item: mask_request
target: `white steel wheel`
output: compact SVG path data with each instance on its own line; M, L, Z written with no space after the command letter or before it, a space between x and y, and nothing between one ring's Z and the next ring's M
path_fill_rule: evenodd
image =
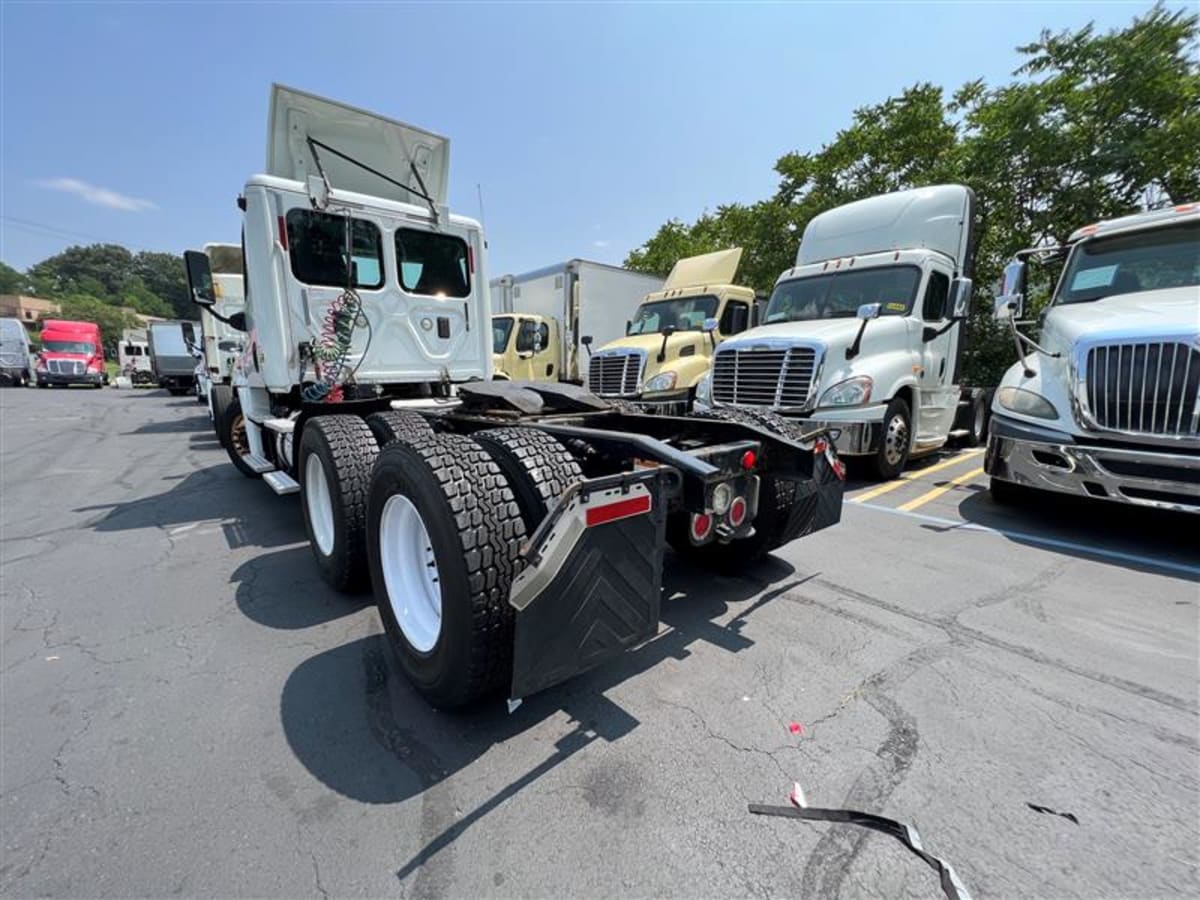
M439 573L431 539L418 510L405 495L395 494L388 498L382 510L379 529L379 552L385 590L395 620L406 639L417 652L428 653L435 647L440 636L442 623L442 600Z
M305 462L305 495L306 511L314 540L321 554L328 556L333 552L335 531L333 507L329 486L321 459L315 454L309 454Z

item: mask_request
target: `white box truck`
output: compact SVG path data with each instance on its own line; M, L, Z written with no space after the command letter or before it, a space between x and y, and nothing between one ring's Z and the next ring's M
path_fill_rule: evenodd
M779 276L760 325L717 346L711 373L697 388L697 406L764 409L838 430L838 454L865 457L879 479L895 478L912 457L933 452L955 436L976 444L986 437L987 391L961 385L960 362L972 283L974 196L967 186L942 185L881 195L836 208L814 217L805 228L794 267Z
M706 418L660 418L620 410L574 385L491 380L491 315L483 231L478 223L446 208L449 141L421 129L278 85L272 93L266 173L251 177L243 188L247 349L233 372L236 392L221 421L230 458L245 475L263 479L276 493L298 493L316 568L327 582L344 591L372 585L381 618L404 673L431 703L450 708L503 689L513 701L585 671L652 637L658 630L663 558L668 542L702 561L741 564L839 520L843 489L840 466L823 430L802 433L769 416L728 413ZM190 290L197 303L211 309L216 302L209 255L191 250L185 254Z
M997 318L1010 324L1021 359L1005 373L996 392L985 464L994 498L1002 503L1036 490L1200 514L1200 204L1191 203L1088 225L1072 233L1064 246L1026 249L1008 266L996 306ZM1017 331L1016 322L1023 314L1027 263L1066 260L1044 318L1037 343Z
M559 381L582 384L587 380L587 357L581 359L583 339L588 338L598 346L622 336L644 295L662 288L661 278L583 259L577 259L518 275L505 275L490 281L493 307L493 362L495 377L518 380Z

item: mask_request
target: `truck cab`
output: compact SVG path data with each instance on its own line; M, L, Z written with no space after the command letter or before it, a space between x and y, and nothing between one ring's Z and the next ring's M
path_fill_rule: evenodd
M765 409L836 429L839 455L867 457L877 478L896 477L911 458L943 447L965 405L958 373L971 286L973 193L964 186L945 185L887 194L852 203L815 216L805 229L794 266L779 277L762 318L763 324L717 346L710 375L700 385L696 403L714 407L745 407ZM967 400L980 407L983 398L968 393Z
M494 377L511 380L557 382L562 368L555 362L563 358L562 335L557 318L535 314L495 313L492 318Z
M125 329L118 347L118 363L121 375L129 379L132 385L148 385L154 382L148 338L146 329Z
M89 322L48 319L43 322L41 336L42 349L38 355L35 375L38 388L79 384L101 387L108 381L99 325Z
M244 333L235 327L236 315L244 313L245 298L242 248L239 244L209 243L204 245L204 252L210 263L214 300L213 309L202 308L200 312L203 357L196 369L198 397L209 405L210 417L212 413L211 389L214 384L230 384L234 366L243 351Z
M598 396L636 402L644 412L681 416L691 409L697 385L708 372L714 349L727 338L745 331L753 324L756 299L753 289L733 284L743 249L733 248L677 261L662 289L646 295L626 327L625 336L607 344L592 354L589 364L589 385Z
M1035 248L1023 252L1008 266L996 304L996 318L1010 325L1021 359L1005 373L996 393L985 464L994 498L1003 503L1030 489L1200 514L1200 204L1192 203L1097 223L1074 231L1064 246ZM1066 259L1043 319L1037 343L1017 331L1016 323L1024 313L1027 264Z

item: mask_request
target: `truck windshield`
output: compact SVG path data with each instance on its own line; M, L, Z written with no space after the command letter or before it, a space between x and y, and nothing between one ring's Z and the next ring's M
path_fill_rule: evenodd
M42 345L44 350L50 352L84 354L91 355L94 351L94 345L84 341L54 340L43 340Z
M880 303L880 316L903 315L910 309L920 277L920 270L917 266L906 265L891 267L843 271L800 278L778 283L769 301L764 322L768 323L854 317L860 305Z
M675 298L644 303L639 307L628 331L629 335L660 333L665 327L672 326L678 331L689 330L702 330L705 319L715 317L719 299L711 294L694 296Z
M493 333L493 353L498 354L502 354L505 352L513 326L513 319L509 318L497 318L492 321Z
M1061 280L1056 302L1062 304L1094 301L1117 295L1149 290L1200 285L1200 222L1192 222L1130 234L1096 239L1077 245Z

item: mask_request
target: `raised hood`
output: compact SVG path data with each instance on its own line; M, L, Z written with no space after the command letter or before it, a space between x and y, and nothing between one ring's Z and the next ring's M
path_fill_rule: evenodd
M956 273L969 275L969 258L974 202L973 191L962 185L940 185L881 195L841 206L814 217L805 228L796 259L797 266L885 251L924 248L939 252L954 260Z
M675 264L662 289L667 290L692 286L732 284L743 252L742 248L738 247L678 260Z
M359 109L277 84L272 86L267 151L267 174L304 182L320 173L306 139L312 138L419 192L411 193L322 148L318 148L319 159L333 189L349 191L411 203L425 204L419 195L426 193L436 206L446 206L448 188L449 140L418 128Z

